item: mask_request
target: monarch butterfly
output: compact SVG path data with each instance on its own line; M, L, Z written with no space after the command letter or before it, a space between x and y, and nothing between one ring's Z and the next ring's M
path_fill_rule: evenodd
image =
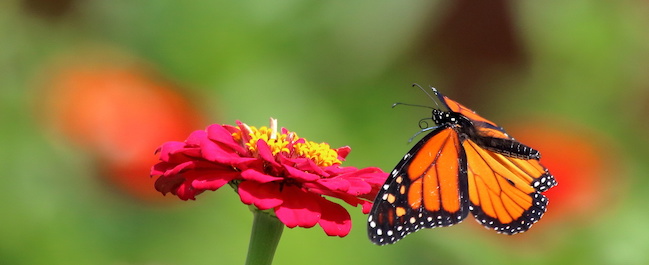
M395 167L378 193L368 217L368 234L371 241L377 245L392 244L409 234L424 228L429 228L449 226L459 223L471 212L477 221L487 228L503 234L514 234L526 231L545 214L548 199L541 193L556 185L555 178L539 163L540 152L517 141L506 133L504 129L457 102L450 99L431 87L438 100L447 110L432 108L432 119L437 126L422 129L422 132L432 130L409 151Z

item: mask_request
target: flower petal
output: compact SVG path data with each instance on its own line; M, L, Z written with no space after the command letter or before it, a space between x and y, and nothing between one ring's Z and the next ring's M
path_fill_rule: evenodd
M245 124L238 120L235 122L237 125L238 129L241 133L241 142L244 143L248 143L251 139L250 134L251 132L249 127Z
M156 180L155 185L156 190L157 190L165 195L169 192L177 196L182 200L195 200L195 196L203 192L203 190L195 190L187 180L179 175L175 175L172 177L166 177L162 176Z
M198 146L202 141L202 140L207 138L207 134L206 131L202 130L199 130L192 132L185 141L185 142L187 145Z
M170 141L162 144L156 151L156 153L160 153L160 159L161 161L170 162L170 155L185 147L185 143L181 142L174 141Z
M346 236L349 232L351 228L351 218L349 214L345 208L340 205L330 201L326 200L320 200L321 211L322 215L318 223L323 229L327 235L332 236L337 236L342 237Z
M299 170L290 166L284 165L284 167L290 176L291 178L299 180L303 182L310 182L315 181L320 179L320 175L313 174Z
M334 190L337 187L331 186L333 183L326 183L334 180L335 179L345 179L350 185L348 189L339 188L339 190L343 190L351 195L373 200L380 187L384 183L388 176L388 173L382 172L379 168L371 167L361 169L357 169L352 167L347 167L343 168L338 166L332 166L325 168L325 170L336 176L332 178L320 180L321 184L325 185Z
M378 168L369 167L361 169L349 174L346 174L339 176L346 179L351 182L351 188L347 192L352 195L368 199L373 200L377 193L379 189L383 184L388 177L388 173L383 172Z
M226 164L230 164L235 163L237 158L239 158L239 155L235 153L232 149L222 146L222 144L219 144L209 139L206 138L202 140L200 145L202 157L209 161L213 161L219 163Z
M348 204L352 206L356 206L363 203L365 201L358 197L350 195L344 192L330 190L317 183L304 183L303 186L308 189L310 193L323 195L337 198L342 200Z
M174 195L176 191L185 180L185 178L175 175L177 176L167 177L161 176L156 180L154 185L155 185L156 190L166 195L167 193L172 192Z
M257 150L260 157L265 161L269 163L274 167L280 167L280 165L275 159L270 148L265 140L259 139L256 144Z
M199 170L189 171L184 174L186 179L193 179L191 184L195 189L206 190L216 190L224 185L230 181L240 176L240 172L232 170L228 171L222 170L215 170L212 169L208 170Z
M159 162L153 166L152 167L150 171L150 176L153 176L162 175L168 170L174 167L177 164L165 162Z
M365 214L369 214L373 205L373 202L369 201L363 201L360 203L362 207L362 213Z
M280 205L283 201L281 198L280 188L279 184L273 183L262 183L246 180L248 181L242 181L238 186L237 191L239 195L242 202L247 205L254 204L258 208L262 210L273 208Z
M341 161L344 161L347 156L351 151L351 148L348 146L345 146L335 149L338 155L338 159Z
M203 190L197 190L192 187L190 183L186 182L185 182L180 185L176 191L172 191L172 195L173 194L179 197L180 199L185 200L195 200L195 196L203 192Z
M283 178L282 177L278 177L265 174L260 172L255 169L246 169L241 172L241 177L242 175L243 179L264 183L275 181L283 180Z
M222 125L215 124L207 127L206 132L207 130L207 137L212 140L221 143L225 145L236 152L243 155L248 153L248 151L235 141L232 136L232 132L231 132Z
M283 157L285 156L280 156L280 161L282 164L291 165L296 168L300 170L313 173L319 175L323 177L329 177L330 175L329 173L325 171L314 163L313 160L306 158L292 158L294 159L287 158Z
M291 228L298 226L307 228L315 226L320 219L321 215L320 211L321 211L319 200L326 200L320 196L306 192L292 185L285 185L281 193L283 203L279 206L275 207L275 212L279 220L288 227Z
M163 175L167 177L177 175L181 173L183 171L187 169L192 167L195 161L188 161L178 164L177 164L172 168L166 170L163 174Z
M337 177L335 178L323 179L317 180L318 184L322 185L327 188L333 191L339 191L346 192L350 189L351 185L349 181L345 179Z

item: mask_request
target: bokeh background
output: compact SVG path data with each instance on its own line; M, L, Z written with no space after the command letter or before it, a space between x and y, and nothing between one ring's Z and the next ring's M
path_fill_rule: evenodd
M649 1L488 1L358 1L354 2L270 1L193 1L9 0L0 2L0 264L243 264L253 216L228 187L200 195L196 201L183 201L155 192L147 171L156 160L153 151L163 141L184 139L190 132L213 123L233 124L237 119L258 127L268 124L269 117L303 137L353 149L345 164L358 167L377 166L389 172L411 145L406 141L419 130L418 121L429 116L429 110L415 107L390 107L393 102L435 105L411 83L434 87L506 128L515 138L542 151L543 161L561 184L547 193L551 200L547 215L527 233L514 236L494 234L470 219L458 226L417 232L394 245L377 247L366 238L365 217L358 208L349 207L354 225L349 237L326 237L321 229L285 229L274 264L649 264L649 163L649 73Z

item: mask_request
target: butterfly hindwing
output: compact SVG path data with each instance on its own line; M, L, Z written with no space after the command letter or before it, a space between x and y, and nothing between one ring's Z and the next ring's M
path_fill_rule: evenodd
M514 234L528 230L545 213L548 199L540 193L557 184L552 176L535 158L523 158L516 156L510 156L484 148L470 139L464 142L464 148L467 155L469 191L469 196L471 203L471 210L476 220L488 228L507 234Z
M505 159L499 159L505 164L515 161L515 167L519 168L526 171L531 179L530 184L538 191L543 192L557 185L556 181L546 168L540 164L539 159L542 157L539 151L517 141L508 135L501 129L494 133L494 129L481 127L481 123L476 123L475 127L478 132L472 139L476 144L490 152L497 153L510 158L508 163ZM469 165L472 162L468 161Z
M456 131L450 127L440 127L431 132L416 144L404 157L395 168L378 194L368 218L368 233L371 240L378 245L393 243L411 233L423 228L428 228L448 226L461 222L468 214L469 210L466 157L459 138Z

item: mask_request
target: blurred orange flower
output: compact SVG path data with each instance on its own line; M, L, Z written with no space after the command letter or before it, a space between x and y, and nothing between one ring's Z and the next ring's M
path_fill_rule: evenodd
M508 126L508 132L516 136L517 140L527 143L541 152L543 165L550 169L556 179L561 184L545 193L549 200L548 210L544 217L546 225L553 222L583 221L592 219L594 215L603 215L612 202L617 188L625 183L624 174L620 174L618 158L613 145L603 136L592 130L570 123L551 121L544 119L534 119L512 126ZM543 223L540 227L544 227Z
M120 189L141 199L148 200L161 200L161 196L152 189L153 181L148 176L149 166L157 161L152 151L163 141L184 137L202 122L201 114L180 91L178 87L165 81L142 63L131 63L132 59L119 60L109 54L100 53L98 57L93 55L57 65L48 72L46 78L42 80L44 91L38 94L38 108L45 125L64 137L70 142L84 149L96 160L110 182Z

